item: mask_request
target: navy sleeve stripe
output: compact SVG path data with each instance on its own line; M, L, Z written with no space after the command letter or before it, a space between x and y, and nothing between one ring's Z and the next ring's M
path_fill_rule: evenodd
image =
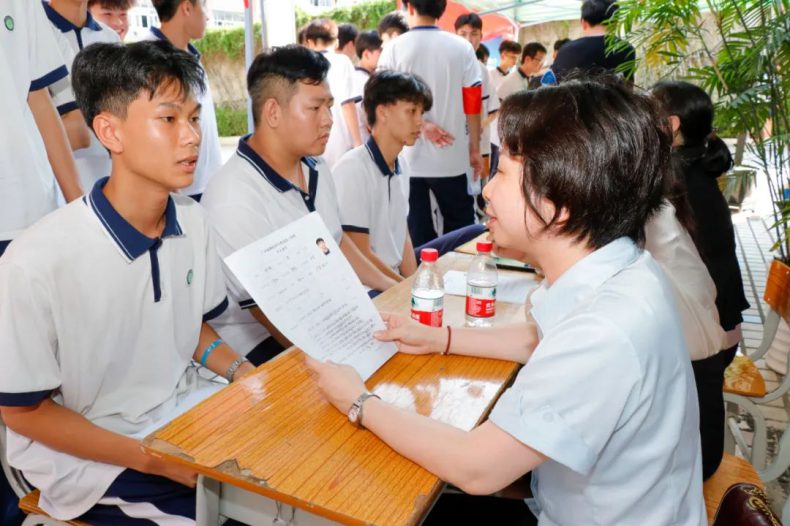
M63 65L58 68L37 79L33 80L30 85L29 91L35 91L47 87L56 82L64 78L68 75L68 71L65 65Z
M60 116L64 115L72 111L79 109L79 107L76 101L72 101L65 104L60 105L56 108Z
M496 113L500 110L498 109L494 110L492 110L487 113L490 115L494 113Z
M352 232L356 233L369 234L369 230L370 229L351 225L341 225L342 230L346 232Z
M242 310L244 310L256 307L257 303L253 299L249 299L247 300L243 300L239 302L239 305Z
M350 103L356 103L362 101L362 97L360 96L357 96L350 98L341 102L341 105L344 105Z
M49 397L53 390L49 389L43 391L19 393L0 393L0 406L17 407L34 406Z
M205 322L209 321L217 317L223 313L227 308L229 304L227 296L225 297L220 304L203 315L202 321Z
M483 96L481 100L486 100L490 98L490 96L488 95L484 96Z
M467 87L473 88L474 87L481 86L482 84L482 82L480 81L478 81Z

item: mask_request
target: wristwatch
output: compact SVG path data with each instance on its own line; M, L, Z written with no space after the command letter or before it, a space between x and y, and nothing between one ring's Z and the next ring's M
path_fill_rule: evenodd
M359 397L352 405L349 410L347 415L350 423L359 428L363 428L362 420L363 414L363 403L369 398L373 397L381 399L378 395L370 392L364 392Z
M225 377L229 383L233 382L233 378L236 372L241 365L249 361L246 357L239 357L234 361L226 372Z

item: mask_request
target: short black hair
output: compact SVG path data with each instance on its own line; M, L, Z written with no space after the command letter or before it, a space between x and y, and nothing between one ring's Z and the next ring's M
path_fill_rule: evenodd
M419 15L426 16L437 19L441 17L446 8L447 2L446 0L403 0L404 7L411 4Z
M566 82L560 85L520 91L506 98L500 110L498 128L504 149L523 163L522 191L528 207L541 220L536 201L545 197L553 203L556 209L554 217L543 221L546 229L556 223L563 208L570 217L557 229L563 234L572 236L579 241L585 240L591 248L597 249L620 237L627 236L638 242L644 241L644 224L661 205L663 197L663 183L670 168L671 135L651 97L634 93L624 82L601 78Z
M423 111L427 112L432 108L433 100L431 91L427 84L417 75L393 70L382 70L373 73L365 84L362 104L366 114L369 126L374 127L376 119L376 108L381 105L393 104L399 101L413 102L422 106Z
M562 46L563 46L572 40L569 38L562 38L564 39L559 39L554 42L553 49L555 52L560 50Z
M483 23L481 17L475 13L469 13L460 15L456 20L454 26L456 31L465 25L468 25L475 29L478 29L482 31Z
M285 104L295 90L297 82L303 82L316 85L325 80L329 69L329 61L322 54L296 44L273 48L259 54L252 63L247 74L247 88L252 103L253 119L257 127L261 109L265 101L273 97L286 97L278 99L281 104Z
M161 22L167 22L172 19L181 3L185 1L188 1L194 5L198 0L152 0L153 7L155 8L158 17Z
M71 75L73 88L78 105L91 129L95 116L104 111L122 118L126 118L128 106L143 93L153 98L159 90L172 86L176 86L185 97L201 94L205 89L203 70L194 56L173 46L168 40L134 42L128 45L101 43L92 44L79 52L73 61Z
M318 18L310 21L304 28L303 38L305 43L308 41L312 40L324 45L333 43L337 38L337 34L335 33L336 27L335 23L329 19L323 18Z
M403 34L409 31L409 27L405 17L402 11L394 11L382 17L376 29L381 37L386 34L391 35L394 33Z
M365 31L360 33L356 40L355 47L355 51L358 58L361 59L365 51L375 51L382 48L383 43L381 38L376 31Z
M101 8L110 9L115 9L128 10L135 5L135 0L88 0L88 9L98 4Z
M581 18L592 26L596 26L602 24L611 18L618 7L615 0L585 0L582 5L581 10Z
M338 34L338 40L337 47L342 48L350 42L355 42L359 33L357 26L351 23L344 23L337 26Z
M500 55L506 52L517 53L515 54L520 54L522 50L522 46L517 42L510 40L503 40L499 46L499 51Z
M490 57L490 53L487 46L486 45L481 43L476 51L476 56L478 60L484 62Z
M538 42L532 42L524 45L523 47L520 59L520 63L523 63L526 57L534 58L540 53L547 53L545 46Z

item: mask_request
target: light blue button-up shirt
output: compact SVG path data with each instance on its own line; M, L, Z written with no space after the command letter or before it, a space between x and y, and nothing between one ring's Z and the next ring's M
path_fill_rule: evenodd
M627 238L620 238L582 259L550 286L545 283L533 293L531 314L539 327L540 343L510 389L501 398L490 415L490 421L525 444L550 458L533 472L533 488L540 525L706 525L702 486L698 409L693 376L672 290L656 261Z

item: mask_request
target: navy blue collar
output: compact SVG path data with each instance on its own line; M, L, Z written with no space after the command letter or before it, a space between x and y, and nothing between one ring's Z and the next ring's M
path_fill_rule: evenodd
M395 161L395 168L394 173L389 167L381 151L372 135L371 135L366 143L365 147L373 160L383 175L389 177L401 174L397 157Z
M496 69L501 75L506 76L508 73L508 71L504 71L498 66L497 65Z
M147 237L136 229L123 218L113 207L102 191L110 177L104 177L96 182L92 190L87 196L91 207L105 228L129 261L136 259L147 252L153 247L158 246L159 239ZM180 236L183 232L178 222L175 203L172 197L168 197L165 213L165 226L161 238Z
M165 34L159 28L155 27L151 27L150 30L155 37L160 40L169 40ZM191 43L187 43L187 51L198 59L201 59L201 54Z
M528 76L524 74L520 67L517 67L516 69L521 77L524 79L528 79Z
M51 6L48 2L42 1L43 6L47 17L61 32L65 33L69 31L73 31L77 32L86 27L95 31L100 31L103 29L99 23L95 21L90 12L88 10L86 21L84 27L78 27L64 17L53 8Z
M409 29L411 30L439 30L440 28L436 25L427 25L425 26L416 26Z
M277 173L248 143L251 133L241 138L240 137L238 148L236 153L250 163L264 178L268 182L280 192L283 193L290 190L296 190L303 194L305 193L297 186ZM314 172L317 176L317 161L309 157L303 157L302 162L310 168L310 179L309 188L313 187L312 181ZM310 195L314 196L314 192L311 190Z
M369 76L372 74L366 69L358 66L354 68L356 69L354 70L362 72Z

